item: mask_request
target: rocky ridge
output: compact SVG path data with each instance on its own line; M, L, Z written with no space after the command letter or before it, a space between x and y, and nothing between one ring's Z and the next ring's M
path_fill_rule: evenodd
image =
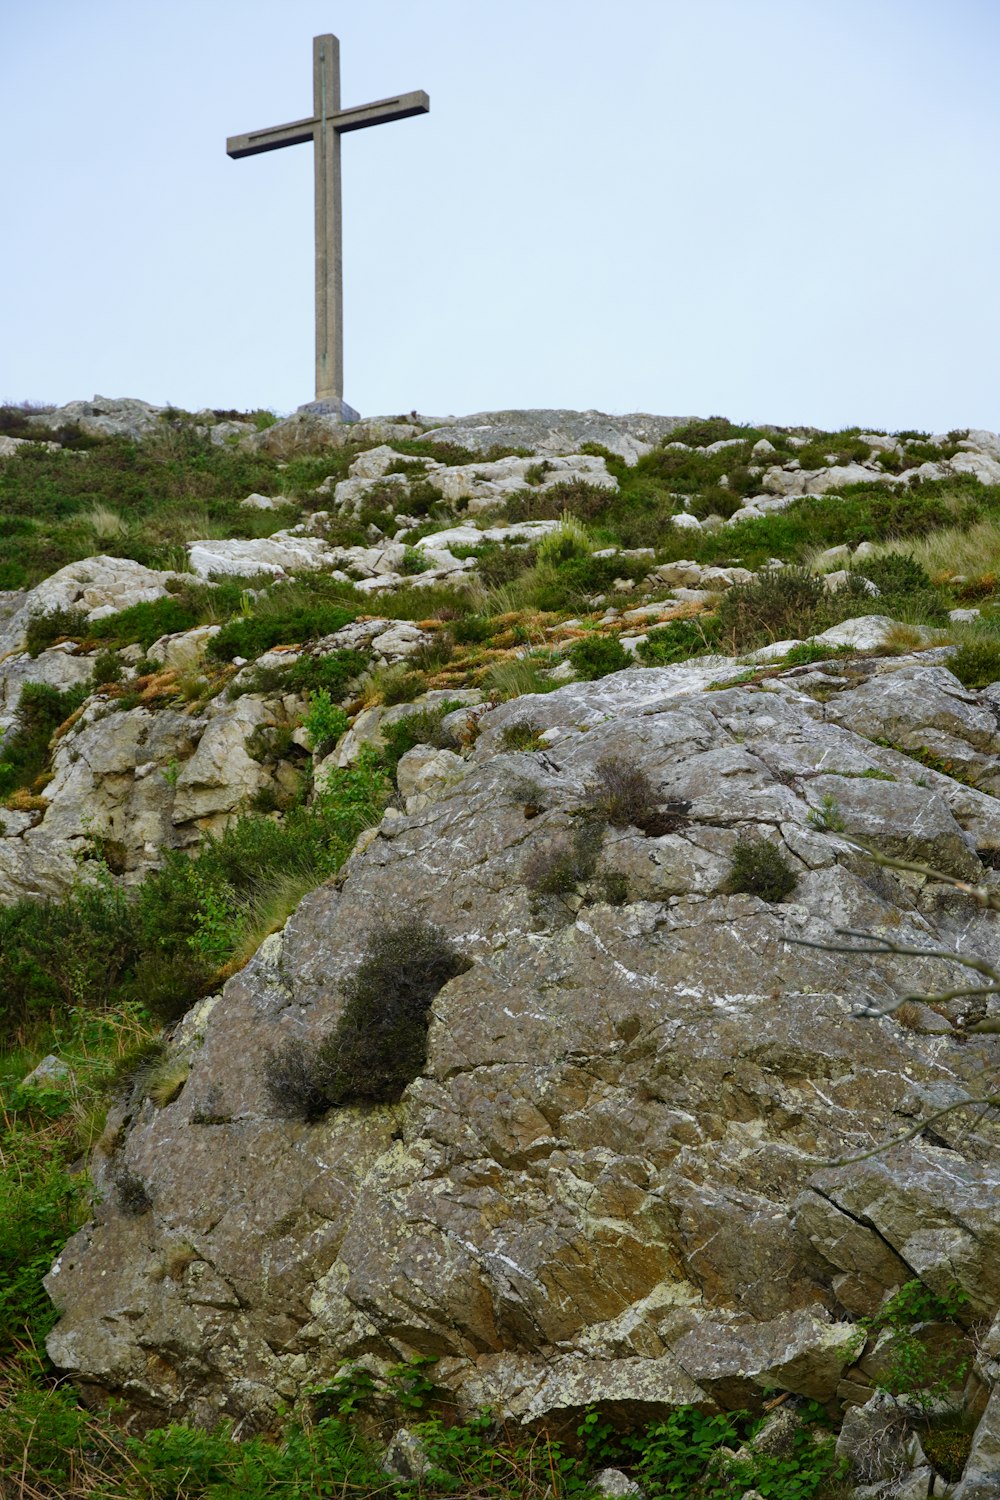
M565 517L530 518L549 493L611 499L648 453L719 457L737 443L751 473L724 515L678 494L670 528L697 541L861 484L919 498L929 483L997 484L1000 439L982 432L928 439L939 455L923 459L907 441L865 433L868 457L805 467L792 455L809 437L676 443L687 419L505 412L447 421L374 419L351 432L308 414L266 427L196 413L204 441L282 455L356 445L301 518L259 537L193 537L172 569L99 554L0 599L0 724L14 734L25 683L84 694L49 746L44 777L0 812L0 903L65 894L100 854L128 884L259 804L281 811L302 793L310 694L279 682L294 664L356 651L359 668L339 700L350 722L310 767L315 784L413 712L442 709L448 745L417 743L397 764L398 797L336 878L312 893L242 971L192 1009L168 1039L184 1083L165 1106L135 1093L118 1103L94 1160L95 1217L62 1254L47 1283L61 1313L50 1354L91 1397L122 1396L144 1419L261 1420L345 1363L437 1355L437 1375L467 1411L486 1404L526 1422L562 1421L595 1404L631 1421L684 1405L754 1407L771 1388L858 1411L876 1397L883 1340L863 1323L910 1280L943 1297L960 1288L969 1411L984 1417L960 1500L993 1497L997 1284L995 1121L958 1110L913 1140L850 1167L831 1167L975 1090L996 1055L957 1000L860 1021L857 1009L951 988L956 970L943 960L860 958L810 948L844 926L889 935L897 942L1000 959L994 914L938 879L879 868L854 840L992 892L1000 859L1000 683L971 692L948 670L955 644L940 630L869 612L740 653L717 651L664 667L630 665L665 626L710 618L723 598L776 568L662 555L659 547L583 544L610 572L577 618L533 621L534 640L509 639L489 670L544 654L542 691L504 698L478 670L428 672L413 702L365 701L366 684L426 661L450 620L394 615L394 601L447 588L481 600L486 557L556 545L573 533ZM395 1105L334 1110L315 1124L286 1118L267 1089L262 1059L291 1036L317 1047L333 1025L377 912L432 921L471 965L434 999L426 1066ZM212 656L219 621L112 649L124 680L94 686L101 622L230 578L246 581L247 619L311 576L349 588L357 617L335 630L245 656ZM735 846L747 834L777 848L795 883L778 901L730 890ZM96 400L40 416L142 443L163 419L160 408ZM608 766L641 772L657 815L640 826L607 813ZM851 588L872 547L855 539L813 559L828 596ZM618 643L628 669L577 681L573 647L598 637ZM484 454L457 464L405 450L417 438ZM341 538L377 506L392 520L355 544ZM67 616L69 632L38 649L37 620ZM557 892L542 877L560 859L571 871ZM120 1184L140 1184L139 1213Z

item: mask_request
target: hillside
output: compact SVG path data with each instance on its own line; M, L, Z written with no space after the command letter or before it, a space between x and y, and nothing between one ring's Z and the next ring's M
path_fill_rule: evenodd
M56 410L0 410L0 971L5 1119L0 1310L8 1395L0 1453L14 1495L384 1494L378 1446L410 1411L424 1448L423 1493L586 1494L609 1466L655 1497L1000 1495L996 1062L1000 812L1000 438L989 432L830 433L702 419L555 411L374 419L344 428L318 416L178 411L98 398ZM111 1398L134 1435L124 1439L102 1413Z

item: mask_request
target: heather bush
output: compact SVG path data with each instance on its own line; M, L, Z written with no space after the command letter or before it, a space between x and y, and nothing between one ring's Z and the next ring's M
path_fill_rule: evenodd
M395 924L380 922L371 932L359 967L343 987L344 1006L333 1032L316 1047L294 1038L272 1052L264 1064L264 1082L273 1101L282 1113L313 1121L335 1106L397 1102L407 1085L420 1075L425 1063L430 1006L444 985L471 966L437 927L417 918Z
M575 642L569 652L570 662L578 676L585 680L595 680L634 665L633 661L615 636L592 634Z
M779 902L795 888L798 877L777 844L766 839L742 833L737 839L733 849L732 864L727 887L731 893L750 893L770 903Z
M749 582L734 585L723 595L718 612L720 638L733 653L744 652L772 641L804 636L813 633L818 610L825 599L823 580L801 567L769 568Z

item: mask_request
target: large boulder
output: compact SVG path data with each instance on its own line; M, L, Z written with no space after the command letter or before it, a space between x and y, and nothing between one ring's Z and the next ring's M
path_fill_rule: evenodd
M28 624L32 616L49 614L57 610L80 611L88 621L94 621L138 603L151 602L169 594L168 584L174 580L191 581L190 575L152 569L127 558L98 555L63 567L32 589L15 597L6 611L0 611L0 658L24 649Z
M854 830L918 859L947 856L982 881L994 879L975 856L985 829L1000 830L995 800L969 789L952 805L918 762L825 719L825 708L789 682L709 691L695 670L628 671L487 711L464 775L421 779L413 816L391 810L336 879L307 896L287 925L182 1033L192 1067L181 1094L162 1109L137 1097L112 1117L108 1151L94 1157L95 1218L67 1244L46 1283L61 1313L48 1351L92 1399L121 1396L142 1420L263 1416L353 1359L386 1366L416 1354L440 1356L436 1376L467 1410L486 1405L524 1420L570 1418L595 1402L624 1418L662 1416L676 1403L753 1407L774 1386L830 1403L867 1342L856 1316L914 1274L933 1290L965 1289L971 1318L990 1317L1000 1302L996 1127L970 1110L940 1117L931 1132L850 1166L831 1165L908 1129L924 1114L976 1091L991 1039L948 1034L927 1035L895 1018L855 1019L859 1007L883 1008L906 990L946 990L957 971L943 960L849 954L812 947L847 926L1000 960L1000 936L990 916L962 893L894 878L845 839ZM436 923L468 964L433 1000L426 1065L395 1104L339 1108L307 1124L264 1081L268 1051L293 1039L316 1047L341 1015L343 991L372 932L407 917ZM729 888L737 834L768 839L796 879L781 901ZM611 788L639 772L627 812L601 830ZM526 724L540 752L512 752Z
M432 428L423 434L428 441L457 444L475 452L487 453L497 446L524 448L537 455L574 454L586 443L597 443L633 464L673 431L691 421L692 417L670 417L639 413L617 416L593 410L583 412L563 409L534 409L485 412L448 420L446 425Z
M75 424L87 435L97 437L123 437L136 441L146 438L162 426L161 418L167 409L136 398L109 398L95 395L91 401L73 401L61 407L46 410L28 418L29 422L43 429L55 429L65 424Z

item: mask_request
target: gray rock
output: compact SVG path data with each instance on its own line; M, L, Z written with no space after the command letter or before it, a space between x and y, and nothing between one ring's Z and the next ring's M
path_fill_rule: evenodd
M423 433L426 440L460 444L470 450L484 453L497 446L527 448L537 455L577 454L584 443L597 443L633 464L671 432L694 419L687 417L662 417L642 413L614 416L596 411L583 412L560 409L539 409L485 412L448 420L447 425Z
M878 1391L863 1407L852 1407L847 1410L836 1445L837 1456L849 1463L852 1476L863 1484L881 1485L887 1481L896 1487L915 1470L925 1469L927 1462L912 1426L908 1408L886 1392ZM902 1492L895 1488L889 1491L894 1497Z
M923 1037L892 1020L852 1020L860 1003L881 1008L906 991L938 991L954 979L944 960L833 953L796 944L831 940L835 926L890 932L904 944L958 947L1000 959L1000 936L966 898L918 899L830 830L809 822L822 787L834 785L846 822L984 874L960 818L938 786L865 779L864 768L904 765L907 759L834 722L793 683L702 691L733 662L620 673L486 711L462 780L412 816L392 809L333 881L310 894L214 1004L182 1094L165 1109L143 1106L126 1130L118 1159L146 1183L154 1213L129 1218L105 1192L92 1223L68 1244L47 1282L62 1314L48 1350L94 1396L117 1392L155 1419L266 1413L375 1348L439 1354L439 1377L464 1411L486 1406L519 1421L564 1421L593 1404L626 1422L661 1418L680 1402L755 1407L774 1386L825 1402L852 1385L864 1337L837 1295L876 1302L905 1278L967 1291L970 1317L991 1316L1000 1301L995 1126L965 1113L938 1119L934 1135L842 1169L829 1164L901 1132L942 1096L961 1098L989 1063L990 1038ZM434 997L425 1068L396 1105L335 1110L313 1125L286 1118L265 1086L258 1061L285 1038L317 1042L337 1020L346 981L379 913L438 924L473 965ZM545 897L532 873L572 850L609 756L645 772L666 822L663 832L611 826L589 851L570 891ZM735 838L750 828L780 845L798 883L780 904L726 889ZM197 1285L166 1283L155 1274L168 1240L181 1234L199 1247L207 1269ZM506 752L503 731L527 713L544 736L538 753ZM99 1193L110 1168L99 1155L91 1167Z
M167 582L178 579L186 579L188 575L150 569L129 559L106 556L96 556L63 567L27 593L0 624L0 660L8 653L24 650L26 642L26 629L31 616L50 613L58 609L79 610L91 622L138 603L154 601L168 594Z
M610 1497L642 1497L643 1491L639 1485L617 1468L607 1467L596 1473L591 1481L592 1487L598 1494Z
M419 1436L408 1428L402 1426L394 1435L389 1444L383 1459L382 1468L384 1472L397 1476L405 1481L420 1481L426 1474L430 1466L430 1460L423 1442Z
M1000 1500L1000 1385L993 1389L984 1412L977 1427L963 1477L955 1493L955 1500Z
M77 424L86 435L101 437L123 436L135 440L144 439L162 427L161 419L166 409L135 398L108 398L96 395L91 401L73 401L61 407L28 418L29 422L40 427L56 427L66 424Z
M71 1071L67 1063L53 1054L47 1054L21 1081L20 1087L44 1086L65 1081L70 1075Z

